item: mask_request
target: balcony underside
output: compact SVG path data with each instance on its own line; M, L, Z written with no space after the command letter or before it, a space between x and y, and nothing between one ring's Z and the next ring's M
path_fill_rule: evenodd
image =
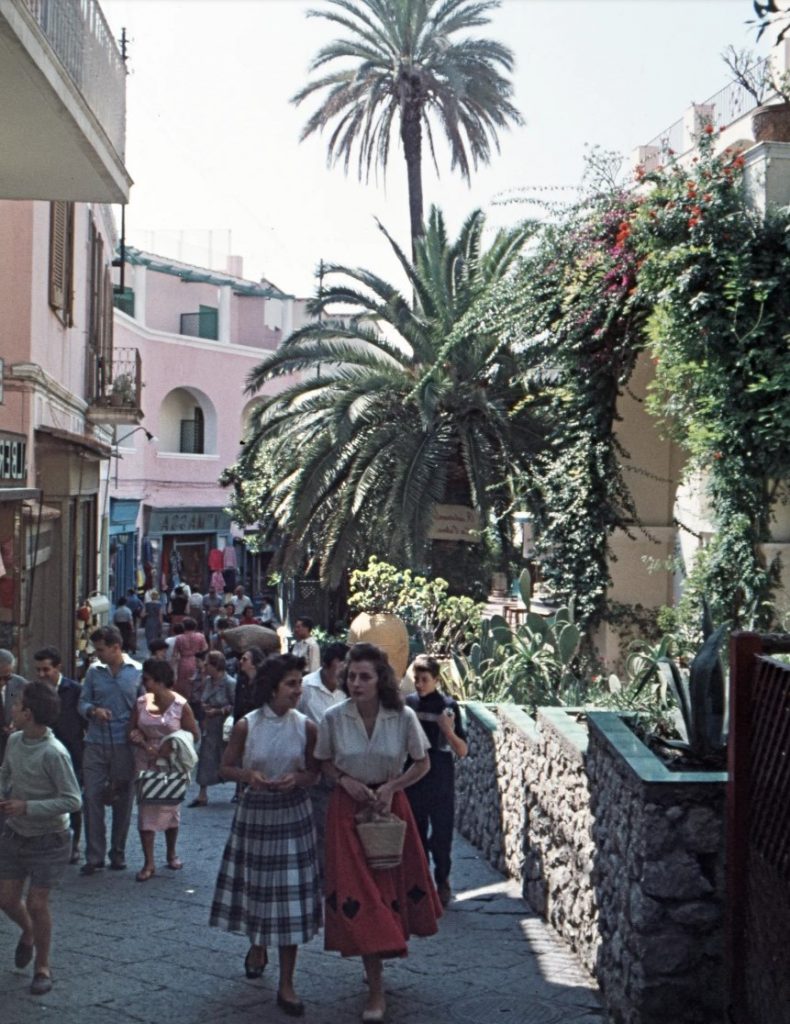
M140 425L144 416L143 411L138 407L131 405L114 405L107 402L94 402L89 405L85 415L87 421L96 425L111 426Z
M131 181L123 162L80 92L51 50L35 23L13 0L0 0L0 138L0 199L55 199L90 202L123 203L128 201Z

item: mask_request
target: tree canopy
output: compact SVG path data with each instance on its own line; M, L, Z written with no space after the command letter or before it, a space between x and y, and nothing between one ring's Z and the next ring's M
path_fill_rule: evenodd
M399 131L407 166L412 242L423 232L423 206L421 169L423 130L435 165L434 129L437 125L450 146L451 164L470 182L471 168L489 161L493 147L499 150L497 132L511 124L522 124L521 116L511 101L513 87L502 72L511 72L514 62L512 51L494 40L458 35L489 23L488 13L499 6L499 0L326 0L326 8L310 11L308 16L325 18L348 33L324 46L313 59L309 70L317 72L346 60L349 65L316 78L292 98L297 105L315 94L324 94L322 103L305 124L301 139L332 126L328 144L328 162L342 161L347 172L356 148L360 179L369 177L372 168L387 170L393 131Z
M511 478L524 470L541 437L527 405L516 351L496 333L487 331L472 313L494 285L508 274L533 229L529 224L498 232L488 248L481 247L485 216L477 210L465 222L456 240L448 239L441 213L434 207L412 263L382 227L406 275L413 297L409 298L371 271L333 265L328 273L341 279L318 294L311 307L315 319L293 333L249 375L248 392L257 393L268 381L286 379L283 391L262 397L241 460L233 472L245 520L264 516L264 533L287 538L280 559L285 566L317 561L324 581L336 585L344 569L378 553L401 565L426 565L434 504L449 502L476 507L484 526L506 516L512 503ZM338 305L353 311L339 317Z

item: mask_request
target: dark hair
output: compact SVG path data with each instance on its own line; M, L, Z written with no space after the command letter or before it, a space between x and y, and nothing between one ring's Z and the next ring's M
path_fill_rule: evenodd
M90 640L93 644L100 642L107 646L122 646L123 642L121 634L118 628L114 626L103 626L95 630L90 636Z
M266 659L266 657L262 651L257 647L249 647L242 650L241 655L242 656L246 653L250 655L253 666L258 670L263 664Z
M60 699L48 683L41 681L27 682L21 691L21 706L31 712L35 724L51 727L56 724L60 715L61 705Z
M121 607L126 605L127 601L126 597L122 596L118 598L116 603L116 607Z
M206 664L211 666L219 671L226 671L227 665L225 656L220 651L210 651L206 656Z
M312 618L305 616L300 616L296 618L295 623L301 623L304 627L310 631L314 628L314 622Z
M412 666L413 672L422 671L428 672L433 678L438 679L441 671L439 663L435 658L425 654L420 654L415 659Z
M363 642L352 645L346 657L346 661L340 673L340 683L343 690L348 693L346 679L350 664L361 661L369 661L373 664L377 674L378 682L377 688L379 701L385 709L396 710L401 710L404 705L403 698L399 690L395 675L386 653L380 648L375 645Z
M153 639L148 645L149 653L153 654L158 651L167 650L168 646L167 642L162 639Z
M334 642L327 645L322 652L322 665L329 666L335 660L345 660L349 650L348 644L340 642Z
M270 655L258 669L255 678L255 701L258 707L271 702L280 683L287 673L294 671L303 672L305 665L305 659L290 654Z
M168 662L153 658L149 658L144 661L142 668L142 674L148 677L155 682L161 683L171 689L174 682L174 673L172 665Z
M172 636L182 635L185 631L184 627L183 622L174 623L171 625L170 634Z
M137 593L135 589L133 588L129 588L127 592L129 596L135 596Z
M36 651L34 655L34 661L42 661L47 660L55 667L59 666L62 662L62 658L58 649L52 646L47 646Z
M189 632L197 630L197 623L195 619L188 616L183 619L183 623L184 631Z
M230 628L230 623L228 617L218 617L215 622L215 629L218 631L225 630Z

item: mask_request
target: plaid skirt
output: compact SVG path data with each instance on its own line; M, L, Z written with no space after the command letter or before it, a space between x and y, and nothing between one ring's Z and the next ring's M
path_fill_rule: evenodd
M210 914L210 925L246 935L251 944L284 946L309 942L321 925L321 895L318 877L314 827L309 796L301 789L286 793L258 792L248 789L242 798L235 815L220 867Z

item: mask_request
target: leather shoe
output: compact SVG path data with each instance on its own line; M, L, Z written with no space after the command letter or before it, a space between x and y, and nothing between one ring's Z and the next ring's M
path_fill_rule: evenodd
M110 861L109 869L115 871L122 871L127 870L127 863L123 860L118 859L114 859Z
M304 1003L300 1000L295 1001L287 1000L278 993L276 1002L279 1007L288 1015L296 1017L300 1017L304 1015L305 1010Z
M258 963L253 963L254 949L251 945L244 960L245 976L249 979L256 979L261 977L268 962L268 956L265 950L262 962Z
M195 799L186 805L188 808L205 807L207 806L208 800L203 800Z
M89 876L104 869L104 864L97 864L85 863L80 870L81 875Z
M42 973L36 973L30 987L30 993L33 995L42 995L51 991L53 983L50 975Z
M34 950L34 945L26 943L20 938L15 950L14 962L17 968L22 969L26 967L30 962L33 956Z

